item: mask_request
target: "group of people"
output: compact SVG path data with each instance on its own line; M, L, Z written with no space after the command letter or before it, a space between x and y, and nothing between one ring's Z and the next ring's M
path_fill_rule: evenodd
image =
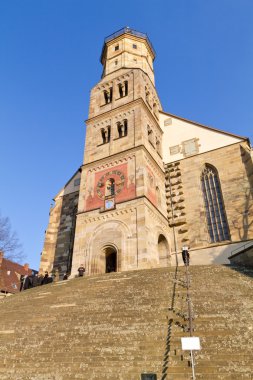
M49 275L48 271L45 271L45 275L40 274L36 273L34 275L33 271L31 275L21 275L20 280L20 291L47 284L51 283L54 281L54 277L51 275ZM190 259L189 248L188 246L183 246L182 249L182 258L185 265L185 266L189 266ZM83 277L85 274L85 268L83 264L82 263L78 269L77 268L78 273L78 277ZM69 275L65 272L63 276L63 280L67 280Z
M44 276L41 274L36 273L35 275L33 272L29 275L21 275L20 280L20 291L26 290L31 288L47 284L53 282L53 277L49 275L50 274L46 271Z
M56 276L52 274L50 276L48 272L49 271L45 271L44 277L42 274L35 273L35 275L32 271L32 274L28 275L21 275L20 278L20 291L26 290L35 287L51 283L53 282ZM82 263L78 270L78 277L83 277L85 273L85 269L83 265ZM67 280L69 276L70 275L66 272L65 272L62 279Z

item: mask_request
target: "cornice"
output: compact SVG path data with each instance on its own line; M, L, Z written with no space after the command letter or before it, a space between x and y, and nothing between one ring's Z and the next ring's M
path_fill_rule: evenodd
M85 124L86 122L87 126L92 123L99 121L103 118L107 118L112 117L117 113L120 112L124 112L124 110L134 106L140 104L147 110L148 110L148 113L151 117L158 127L162 135L164 133L161 127L160 126L159 120L156 119L146 103L142 97L138 98L133 100L123 105L118 106L113 109L100 113L100 114L86 120L85 119Z

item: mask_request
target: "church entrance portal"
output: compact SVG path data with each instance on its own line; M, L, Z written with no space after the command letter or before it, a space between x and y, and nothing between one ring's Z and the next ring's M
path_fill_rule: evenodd
M111 247L107 247L105 250L105 271L106 273L115 272L117 271L117 252L115 248Z

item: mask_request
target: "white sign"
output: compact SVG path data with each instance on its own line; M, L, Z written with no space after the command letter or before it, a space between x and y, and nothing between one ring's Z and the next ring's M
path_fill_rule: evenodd
M181 338L182 348L182 350L199 350L201 349L200 344L200 339L197 337L184 337L186 338Z

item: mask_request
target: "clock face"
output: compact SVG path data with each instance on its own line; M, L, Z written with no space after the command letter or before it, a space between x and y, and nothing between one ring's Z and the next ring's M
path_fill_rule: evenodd
M114 204L114 200L105 200L105 209L109 209L114 208L115 202Z
M105 199L105 196L111 196L116 195L120 193L124 186L125 181L125 177L123 173L121 171L115 170L111 170L103 175L99 180L97 183L96 190L97 196L101 199Z

